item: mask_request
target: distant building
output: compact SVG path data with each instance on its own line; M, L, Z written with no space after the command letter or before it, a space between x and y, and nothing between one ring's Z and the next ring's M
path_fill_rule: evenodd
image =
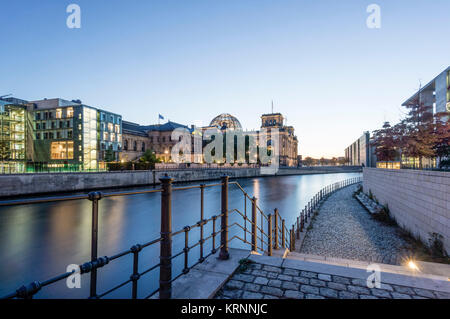
M370 145L370 133L366 131L363 135L348 147L345 150L345 156L347 164L351 166L356 166L375 167L376 163L373 156L373 149Z

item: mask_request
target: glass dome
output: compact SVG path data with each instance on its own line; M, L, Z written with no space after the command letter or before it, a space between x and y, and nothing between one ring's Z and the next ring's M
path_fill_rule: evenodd
M211 121L210 126L214 126L219 128L220 129L242 129L242 127L238 119L230 114L225 113L217 116Z

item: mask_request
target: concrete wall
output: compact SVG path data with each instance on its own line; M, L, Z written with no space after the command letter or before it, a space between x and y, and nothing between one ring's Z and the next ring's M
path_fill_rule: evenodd
M438 233L444 236L444 246L448 253L450 253L450 173L446 172L441 172L410 170L393 170L370 168L364 168L363 173L363 182L364 192L368 194L370 189L379 202L384 205L387 203L392 214L401 227L412 232L415 236L419 236L423 242L427 243L431 233Z

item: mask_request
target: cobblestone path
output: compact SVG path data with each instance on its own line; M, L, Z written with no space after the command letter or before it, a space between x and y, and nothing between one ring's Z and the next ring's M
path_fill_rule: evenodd
M396 227L387 226L371 218L369 214L352 195L357 186L351 186L338 191L330 196L324 203L314 221L312 227L307 233L300 251L300 253L324 256L388 264L399 265L409 255L408 243L400 237Z
M282 298L295 299L415 299L450 299L449 293L409 287L390 284L382 284L380 289L376 288L368 288L365 280L359 279L353 279L345 277L319 273L265 265L257 263L252 263L245 271L235 274L216 295L215 299L278 299Z

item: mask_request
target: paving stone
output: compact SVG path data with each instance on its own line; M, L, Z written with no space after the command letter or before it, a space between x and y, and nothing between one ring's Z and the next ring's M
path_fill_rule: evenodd
M260 293L258 293L246 291L242 294L242 299L262 299L263 297L264 296Z
M255 277L256 276L244 274L235 274L233 277L233 279L241 281L248 282L250 283L254 281Z
M404 294L413 295L416 293L411 288L402 286L398 286L394 285L393 287L395 291L396 292Z
M262 286L261 288L261 292L263 293L272 295L280 297L283 296L283 291L281 289L273 287L266 286Z
M320 295L323 296L330 298L337 298L338 296L338 292L335 290L328 288L320 288Z
M281 273L282 271L282 269L278 267L268 266L269 265L264 265L263 270L264 270L272 272Z
M310 279L310 285L320 287L326 287L326 282L325 282L321 280L313 279L314 278Z
M347 290L346 285L338 283L332 282L328 282L327 285L329 288L334 289L339 291L343 291Z
M278 299L280 298L275 296L269 295L264 295L263 299Z
M413 289L417 295L424 297L431 298L435 298L435 296L431 291L423 289L417 288L413 288Z
M382 283L381 284L380 290L381 289L389 291L394 291L393 287L391 285Z
M312 278L317 278L317 274L313 272L303 271L302 270L300 275L303 277Z
M306 297L306 299L325 299L325 297L319 295L313 294L307 294Z
M438 299L450 299L450 293L435 291L434 293Z
M332 276L333 282L340 283L340 284L344 284L348 285L351 284L350 280L348 278L337 276Z
M253 270L252 273L252 275L266 277L267 275L267 271L261 270Z
M256 277L254 281L255 284L266 285L267 285L268 281L270 281L266 278L262 277Z
M229 280L225 287L230 290L235 289L240 289L244 286L244 282L235 280Z
M367 287L367 280L359 279L352 279L352 285L356 286Z
M239 299L241 296L243 292L242 290L238 290L234 289L235 290L223 290L222 292L223 296L228 297L232 299Z
M301 285L300 289L301 291L301 292L309 294L319 294L319 288L317 287L306 285Z
M282 284L282 288L285 289L296 290L298 291L300 287L300 284L292 282L286 281L285 280Z
M252 263L249 265L251 269L256 270L260 270L262 267L262 265L257 263Z
M278 273L272 272L267 272L267 273L266 277L270 279L276 279L278 277Z
M318 279L325 281L330 281L332 280L331 275L323 274L318 274Z
M350 292L344 291L340 291L338 294L339 299L358 299L358 294Z
M300 272L298 270L290 269L284 269L283 272L283 274L296 277L297 275L298 277Z
M244 287L245 292L246 291L257 292L260 290L261 286L257 284L251 283L246 283Z
M349 285L347 288L349 292L351 292L359 294L370 294L370 293L369 289L363 287L357 286L355 286Z
M376 297L377 296L367 295L360 295L359 298L362 299L380 299Z
M284 297L290 299L302 299L304 298L304 294L296 290L286 290L284 293Z
M411 299L411 296L409 295L395 292L391 292L392 297L395 299Z
M301 277L295 277L294 276L293 281L301 284L305 284L308 285L309 283L309 278Z
M430 299L425 297L415 295L413 295L412 298L415 299Z
M390 293L387 291L382 289L372 288L371 291L374 296L385 298L391 298Z
M269 280L268 285L269 286L273 287L280 288L282 283L280 280L276 280L272 279L273 280Z
M287 281L292 281L293 279L293 277L291 276L280 274L277 279Z

